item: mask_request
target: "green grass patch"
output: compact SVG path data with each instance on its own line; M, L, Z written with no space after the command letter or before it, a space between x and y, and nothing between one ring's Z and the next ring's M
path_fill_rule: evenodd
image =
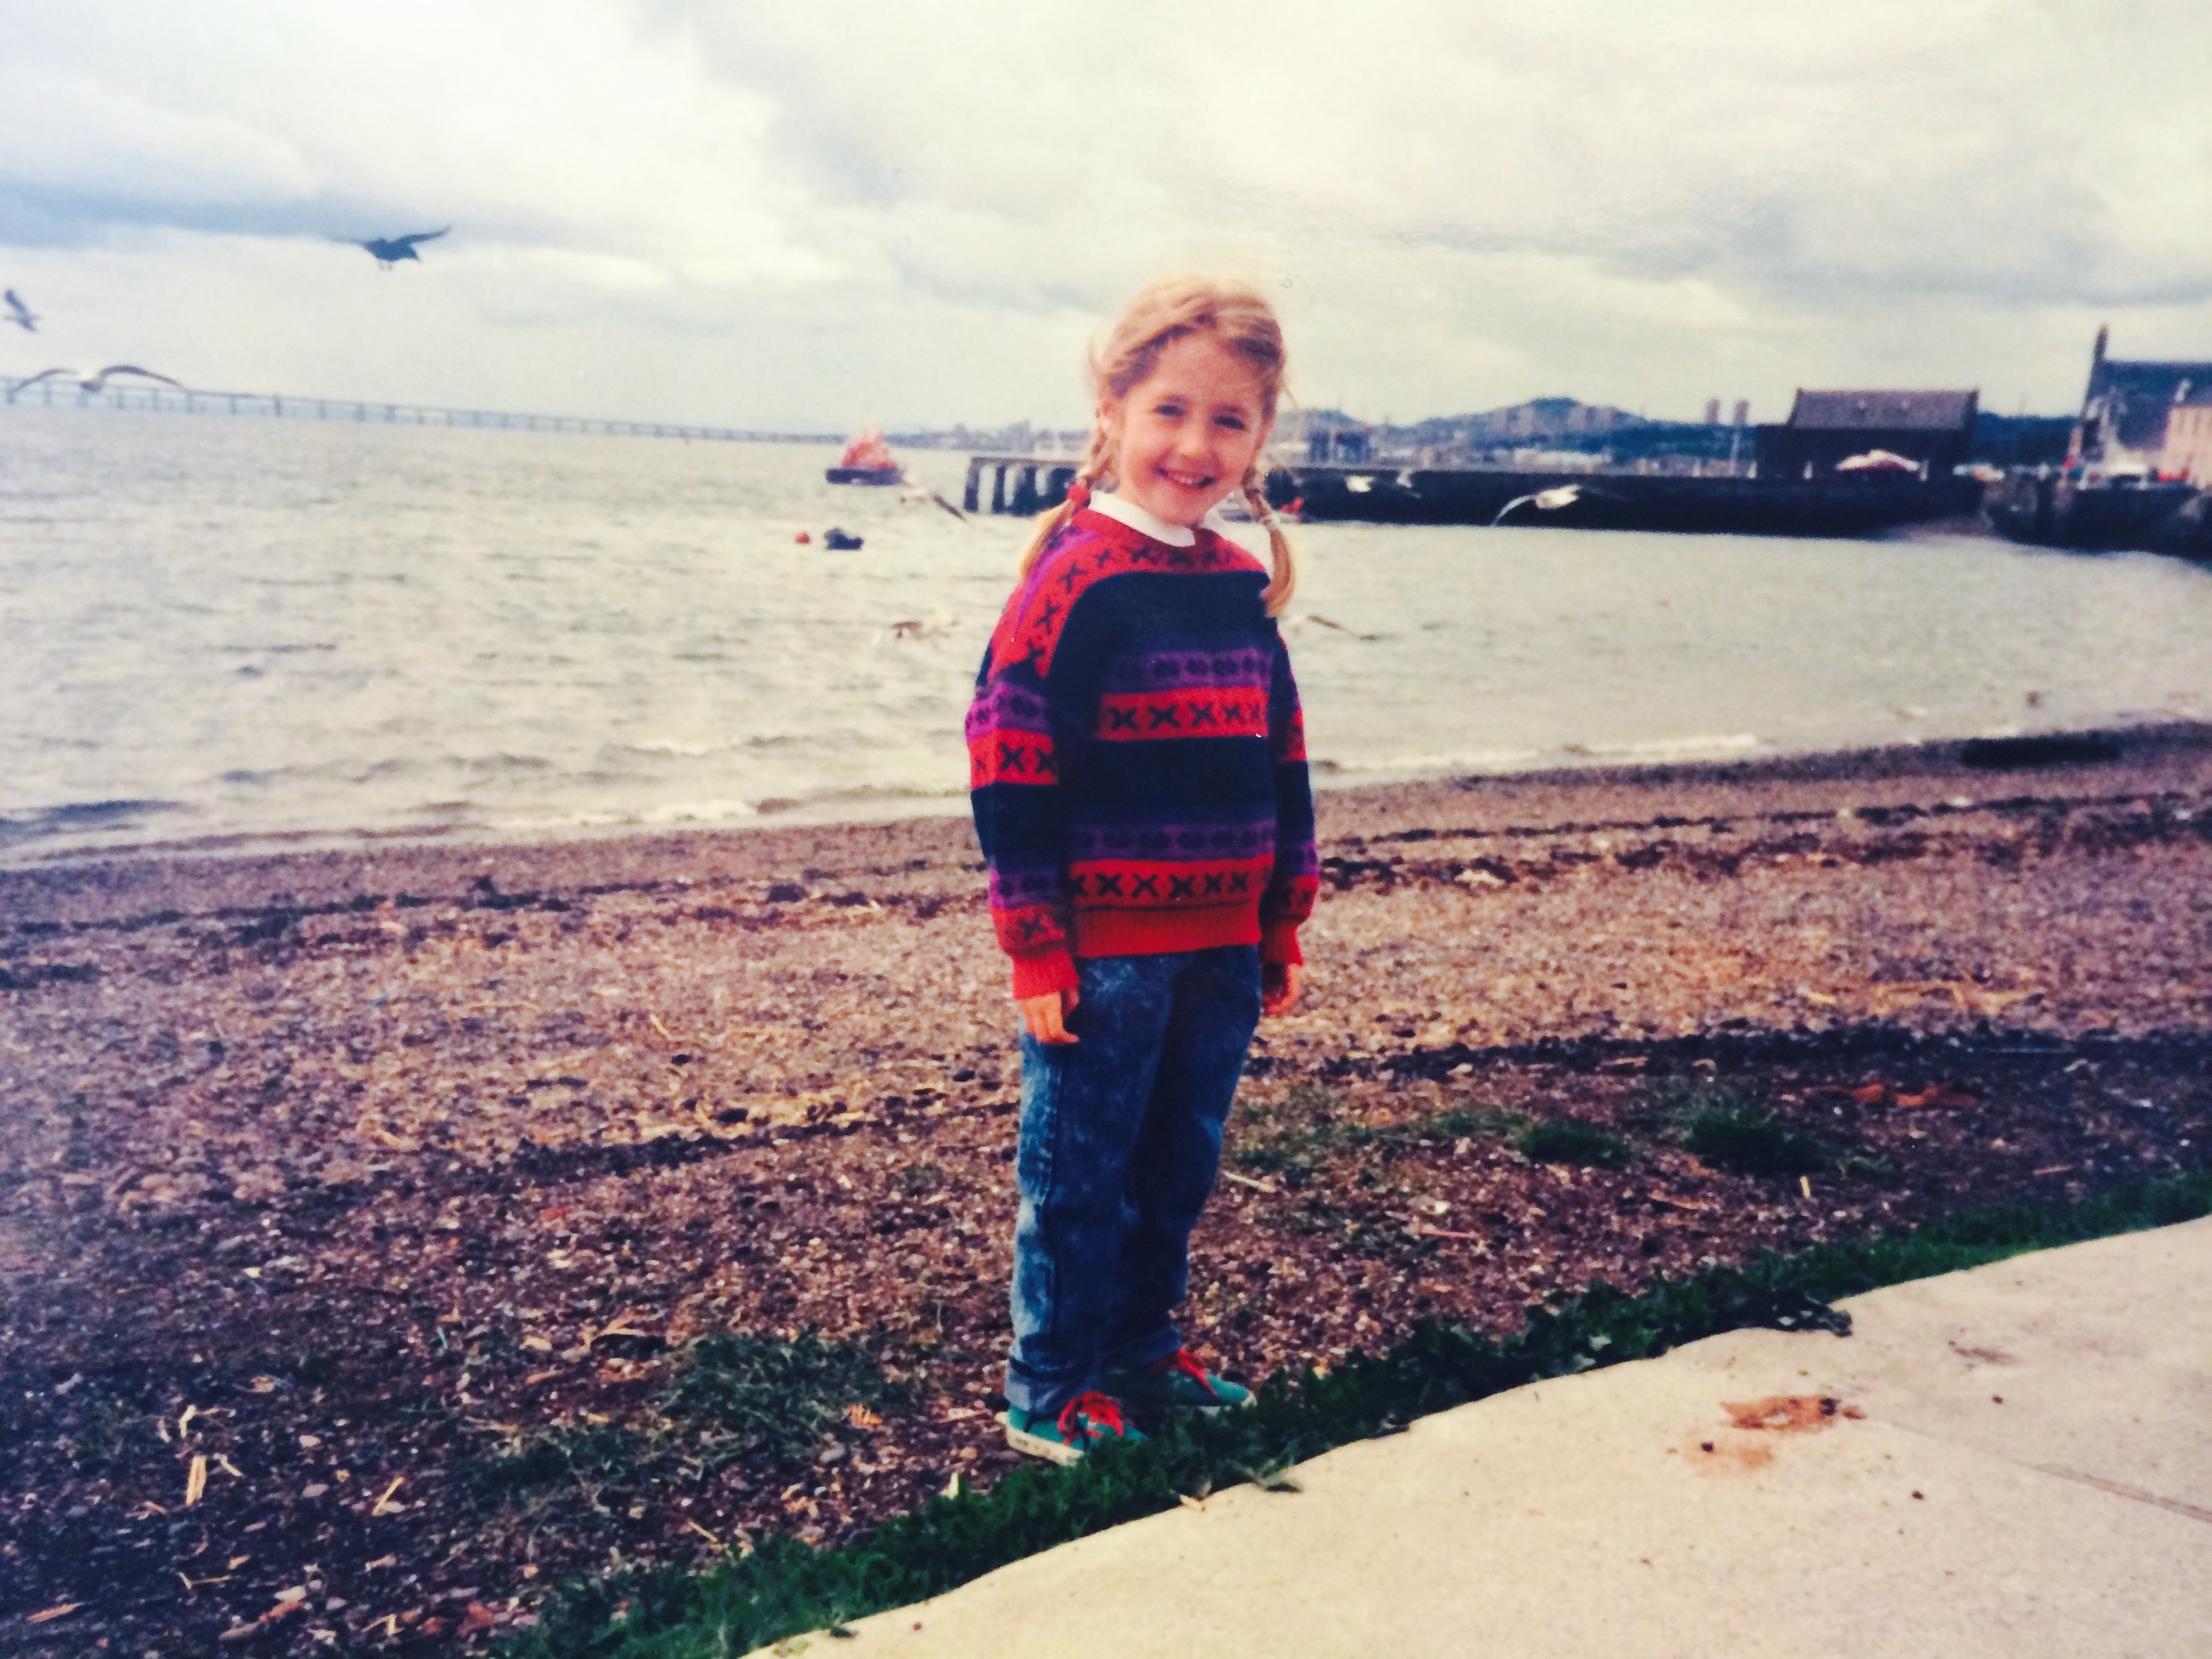
M686 1347L669 1382L640 1424L593 1425L559 1425L535 1434L514 1437L497 1450L464 1460L456 1467L456 1481L490 1504L536 1502L553 1494L573 1493L597 1508L608 1491L632 1491L678 1475L699 1476L756 1455L786 1468L805 1462L848 1428L843 1413L851 1404L875 1407L896 1398L899 1389L871 1352L857 1345L826 1343L808 1331L793 1340L732 1333L700 1339Z
M698 1454L723 1462L759 1449L787 1463L799 1461L841 1427L848 1406L883 1404L896 1391L874 1356L859 1346L824 1343L810 1331L792 1341L736 1333L705 1338L693 1343L660 1404L664 1417L688 1431Z
M1343 1096L1325 1085L1303 1082L1291 1087L1279 1101L1255 1104L1241 1111L1227 1156L1232 1166L1253 1174L1279 1176L1289 1188L1301 1187L1325 1172L1329 1163L1340 1152L1366 1149L1387 1158L1405 1152L1421 1144L1512 1133L1527 1121L1520 1116L1488 1109L1458 1107L1394 1123L1371 1124L1348 1116Z
M1324 1375L1270 1378L1252 1408L1217 1422L1178 1422L1140 1446L1105 1448L1072 1469L1022 1468L987 1492L939 1498L843 1547L817 1551L783 1537L701 1574L672 1569L568 1584L510 1652L528 1659L695 1659L728 1655L945 1592L1009 1562L1244 1480L1279 1485L1289 1466L1346 1443L1392 1431L1419 1417L1534 1382L1642 1358L1725 1330L1756 1327L1848 1331L1848 1317L1828 1305L1836 1297L1986 1263L2021 1253L2212 1214L2212 1170L2120 1187L2079 1206L2033 1205L1976 1209L1911 1231L1664 1282L1634 1297L1601 1285L1537 1310L1520 1334L1498 1341L1453 1327L1426 1323L1385 1355L1356 1357Z
M1450 1108L1419 1121L1415 1139L1455 1139L1508 1134L1527 1120L1517 1115L1497 1108Z
M1566 1118L1544 1118L1533 1121L1514 1137L1514 1146L1525 1157L1534 1162L1617 1169L1626 1166L1632 1158L1633 1149L1628 1141L1600 1127Z
M939 1190L945 1183L942 1170L933 1163L922 1162L902 1166L896 1179L896 1187L902 1195L910 1199L925 1197Z
M1837 1168L1843 1154L1823 1140L1796 1128L1767 1106L1717 1080L1667 1080L1655 1082L1647 1091L1647 1104L1638 1121L1667 1133L1689 1152L1717 1167L1744 1174L1806 1175Z
M1682 1125L1681 1142L1685 1149L1713 1165L1742 1173L1796 1175L1825 1170L1835 1162L1835 1154L1823 1143L1796 1130L1770 1112L1760 1109L1714 1106L1697 1113Z
M650 1436L627 1426L562 1424L532 1435L519 1437L489 1455L462 1460L454 1469L457 1485L477 1498L495 1505L510 1503L533 1504L550 1494L574 1492L588 1507L601 1508L600 1496L609 1486L620 1486L659 1472L661 1465Z
M1359 1127L1346 1117L1342 1096L1322 1085L1303 1083L1293 1085L1279 1101L1250 1106L1239 1118L1229 1157L1234 1165L1253 1174L1282 1177L1290 1187L1300 1186L1320 1174L1338 1150L1355 1142Z
M1645 1082L1641 1090L1641 1103L1629 1116L1633 1126L1648 1132L1678 1135L1684 1123L1710 1112L1750 1112L1765 1109L1763 1103L1736 1086L1705 1077L1652 1079Z

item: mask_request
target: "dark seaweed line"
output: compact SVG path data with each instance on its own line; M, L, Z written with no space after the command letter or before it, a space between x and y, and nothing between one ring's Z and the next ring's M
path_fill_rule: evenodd
M1739 823L1786 825L1838 822L1836 811L1790 809L1754 814L1715 815L1697 817L1662 815L1648 818L1564 822L1548 825L1465 826L1457 828L1416 828L1366 836L1346 836L1339 844L1358 848L1372 845L1417 843L1443 840L1520 839L1699 828L1716 833L1733 833ZM2104 809L2136 807L2139 803L2152 802L2154 812L2192 811L2204 796L2169 790L2089 796L2013 796L1959 806L1944 800L1925 807L1911 803L1852 807L1847 820L1878 828L1931 817L1963 817L1985 812L2007 817L2074 813Z
M2101 1030L2071 1036L2003 1030L1984 1022L1965 1030L1930 1034L1881 1020L1825 1029L1723 1029L1672 1038L1547 1037L1521 1043L1482 1046L1462 1044L1333 1059L1316 1069L1326 1078L1371 1077L1387 1070L1399 1075L1442 1079L1464 1064L1480 1071L1537 1066L1577 1073L1624 1068L1640 1061L1647 1075L1664 1075L1709 1061L1723 1070L1796 1065L1841 1066L1875 1062L1972 1063L2056 1060L2135 1064L2153 1070L2202 1073L2212 1065L2212 1032L2183 1030L2128 1036Z
M2179 1030L2132 1036L2099 1032L2069 1038L1989 1027L1931 1036L1882 1021L1826 1030L1727 1030L1662 1039L1544 1038L1513 1045L1420 1047L1300 1065L1262 1052L1247 1061L1249 1077L1310 1076L1334 1082L1381 1074L1443 1081L1467 1066L1480 1073L1535 1067L1583 1075L1634 1067L1648 1077L1667 1076L1711 1062L1719 1075L1765 1067L1949 1066L2079 1060L2196 1077L2212 1073L2212 1032ZM525 1144L507 1158L474 1163L441 1154L445 1168L429 1164L381 1179L301 1188L284 1200L242 1200L248 1207L274 1203L332 1216L391 1197L472 1195L671 1170L737 1153L900 1129L917 1119L932 1125L1012 1115L1017 1103L1003 1097L960 1103L894 1097L824 1121L781 1125L725 1135L667 1135L647 1142Z
M684 878L589 884L561 892L501 892L489 878L480 878L469 892L453 896L362 893L319 903L223 907L200 912L163 909L94 921L18 921L13 930L19 939L50 939L211 923L238 926L227 945L276 943L308 920L374 913L381 908L566 913L591 898L623 894L675 894L688 902L718 891ZM1443 861L1348 856L1333 851L1322 860L1322 872L1340 892L1370 878L1380 887L1420 882L1449 884L1471 872L1487 873L1508 884L1605 860L1637 872L1657 866L1671 853L1701 874L1733 875L1744 860L1775 852L1821 852L1849 864L1884 862L1942 850L1916 841L1864 847L1807 845L1795 837L1729 847L1676 846L1663 841L1605 855L1568 849L1517 865L1493 855ZM1854 820L1878 829L1922 819L1993 812L2006 816L2068 817L2106 809L2130 808L2121 820L2092 820L2071 830L2072 842L2099 849L2196 838L2212 841L2212 816L2199 812L2200 797L2136 793L2110 796L2068 798L2014 797L1966 806L1903 805L1856 809ZM1462 840L1531 840L1695 828L1730 835L1739 820L1723 816L1693 818L1664 816L1647 819L1576 822L1545 826L1407 830L1370 837L1347 836L1329 844L1357 854L1371 846ZM906 892L816 894L797 881L764 883L763 896L745 902L769 907L765 915L745 915L720 905L695 905L692 918L754 927L775 925L781 907L811 900L844 908L870 904L929 919L974 895ZM99 976L96 963L58 963L0 967L0 990L30 990L44 984L87 981ZM1742 822L1779 826L1837 822L1832 812L1791 811L1759 814Z
M1608 862L1639 872L1670 860L1702 877L1735 877L1745 863L1778 854L1820 854L1844 865L1867 866L1971 850L1996 860L2014 861L2031 849L2011 842L1933 841L1910 830L1890 839L1863 843L1826 843L1802 830L1794 836L1722 845L1676 843L1663 838L1602 854L1562 847L1517 864L1495 854L1455 860L1413 860L1395 855L1365 859L1332 854L1321 859L1321 872L1336 892L1365 883L1384 889L1423 883L1448 885L1471 873L1487 874L1507 884L1558 875L1574 867ZM2212 814L2176 813L2130 814L2120 819L2091 819L2069 826L2064 843L2091 852L2196 839L2212 842ZM1814 820L1833 823L1832 815L1815 815ZM1497 831L1489 835L1510 838L1516 831Z
M499 1194L599 1179L677 1170L726 1156L867 1133L894 1131L915 1120L911 1109L894 1109L819 1122L784 1124L727 1135L672 1134L641 1142L544 1144L526 1142L507 1158L472 1163L447 1154L425 1154L425 1164L410 1171L393 1168L385 1178L301 1184L278 1197L236 1198L216 1194L203 1202L254 1209L271 1208L320 1218L337 1216L387 1200ZM1011 1115L1016 1109L1013 1101L988 1100L970 1104L948 1105L922 1120L930 1124Z
M370 913L387 904L400 909L440 907L494 911L568 911L576 900L627 894L674 893L687 899L716 891L683 878L586 884L562 891L502 892L485 876L462 895L361 893L318 903L226 907L191 912L167 908L121 917L78 921L22 921L14 925L17 937L47 938L65 934L128 933L190 922L243 922L258 929L277 931L317 917ZM2132 829L2212 837L2212 823L2199 823L2196 813L2206 797L2171 790L2073 796L2019 795L1959 805L1942 800L1926 806L1909 803L1853 808L1849 820L1879 829L1928 818L1960 817L1986 813L2006 817L2071 815L2126 808ZM1441 841L1523 840L1694 829L1731 835L1740 823L1791 826L1838 821L1836 811L1784 810L1756 814L1574 821L1532 825L1419 827L1369 836L1346 836L1328 843L1357 853L1370 846L1415 844ZM872 901L887 908L944 903L944 895L896 893L836 895L824 902L848 906ZM724 884L764 886L763 904L781 905L811 896L803 883L786 878ZM904 866L872 866L863 873L880 878L915 872L911 860ZM1406 866L1393 861L1376 861L1376 868L1409 868L1427 875L1432 866ZM808 870L807 879L826 880L831 872ZM963 872L980 873L981 866L962 861ZM1360 868L1368 861L1337 860Z
M25 940L52 940L103 934L128 935L160 928L219 924L236 929L226 937L198 938L194 944L240 946L277 943L308 921L373 914L388 904L396 910L441 908L497 913L527 911L560 914L588 907L588 900L618 894L673 894L688 905L692 921L729 922L749 928L775 926L785 907L817 897L795 883L767 883L765 896L743 902L768 907L763 914L745 914L720 904L690 904L718 890L680 881L599 884L557 892L500 892L480 882L480 890L457 896L366 893L315 904L224 907L200 913L164 909L117 918L86 921L24 921L15 923L15 935ZM856 890L821 896L818 902L842 909L872 904L885 909L905 909L927 921L969 896L919 892L861 893ZM97 978L96 963L28 963L13 974L0 967L0 990L34 988L38 984ZM357 934L304 940L307 945L362 942ZM397 948L402 941L379 939L374 942Z

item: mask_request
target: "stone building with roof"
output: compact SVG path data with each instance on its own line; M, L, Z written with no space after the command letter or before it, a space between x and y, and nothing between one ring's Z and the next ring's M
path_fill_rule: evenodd
M1830 477L1844 459L1881 450L1916 464L1929 478L1947 477L1971 458L1978 402L1978 391L1810 391L1799 389L1788 422L1757 427L1755 442L1758 475L1763 478L1792 479Z
M2212 482L2212 362L2117 361L2106 356L2110 330L2100 328L2096 337L2091 370L2069 457L2069 466L2079 466L2087 482L2106 477L2189 477L2202 486Z

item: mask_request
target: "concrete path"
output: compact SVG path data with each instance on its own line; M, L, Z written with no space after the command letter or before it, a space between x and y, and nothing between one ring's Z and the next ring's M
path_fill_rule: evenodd
M2040 1254L1852 1298L1853 1336L1753 1331L1718 1336L1649 1361L1533 1386L1420 1421L1407 1434L1341 1449L1299 1468L1297 1495L1242 1488L1021 1561L934 1601L858 1622L854 1639L800 1638L814 1654L1089 1659L1225 1659L1231 1656L2212 1656L2212 1220Z

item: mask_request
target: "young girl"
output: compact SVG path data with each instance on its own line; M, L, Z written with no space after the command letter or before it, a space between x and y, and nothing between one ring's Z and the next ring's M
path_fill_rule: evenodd
M1260 464L1285 380L1281 331L1264 298L1243 286L1182 277L1146 288L1092 356L1097 413L1087 453L1066 504L1042 520L985 658L967 725L974 816L989 870L989 906L1024 1023L1007 1438L1018 1449L1067 1462L1102 1440L1137 1437L1122 1407L1212 1409L1245 1402L1247 1390L1209 1371L1182 1348L1171 1312L1186 1292L1188 1238L1215 1181L1224 1124L1258 1016L1290 1010L1301 992L1297 928L1311 909L1318 876L1301 719L1286 655L1273 621L1292 591L1291 550L1264 497ZM1272 572L1224 535L1213 509L1236 491L1268 532Z

